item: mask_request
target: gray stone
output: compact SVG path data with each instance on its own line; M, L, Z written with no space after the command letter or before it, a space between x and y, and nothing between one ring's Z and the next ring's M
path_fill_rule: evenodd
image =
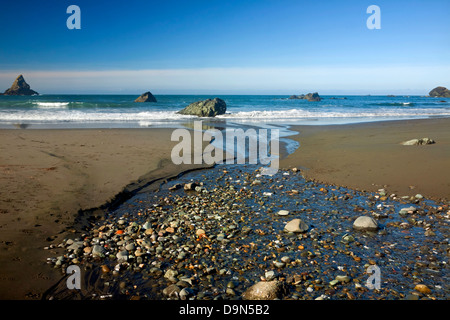
M146 221L142 226L142 227L144 230L151 229L152 226L150 222Z
M368 230L373 231L378 229L378 223L372 217L364 216L360 216L355 220L353 224L353 228L357 230Z
M406 208L402 208L399 212L399 214L404 215L409 213L413 213L417 211L417 208L416 208L412 206Z
M66 249L71 250L75 251L82 248L83 246L83 242L81 241L75 241Z
M350 281L350 277L345 275L340 275L336 276L335 280L339 281L340 282L346 282L346 283Z
M285 265L285 263L278 261L273 261L273 265L277 268L283 268Z
M98 245L94 245L92 249L92 255L95 256L104 257L105 250L102 246Z
M124 251L120 251L116 254L116 258L120 261L127 261L128 259L128 251L126 250L122 250Z
M290 260L290 257L286 256L284 256L280 259L283 263L287 263L286 264L290 262L291 258Z
M414 139L403 142L402 141L402 145L410 146L413 145L424 145L433 144L436 142L432 139L428 138L423 138L419 139Z
M302 233L307 231L309 227L307 227L309 226L300 219L294 219L289 222L286 225L284 229L287 232Z
M276 275L274 271L268 271L266 272L265 273L265 277L266 281L270 281L274 279L275 279Z
M281 210L276 213L280 216L285 216L289 215L289 211L287 210Z
M165 278L172 282L177 282L176 276L178 275L178 271L177 270L169 269L169 271L168 269L164 275L164 279Z
M249 288L243 293L242 298L246 300L272 300L277 298L281 298L286 292L283 282L276 280L270 281L262 281L255 284Z
M170 285L163 290L163 294L169 298L179 298L179 296L181 289L177 286L175 284L171 284L173 285Z
M179 292L179 296L181 300L186 300L190 297L194 296L194 291L192 289L188 288L184 288Z
M196 182L190 182L192 183L188 183L184 185L184 190L188 191L189 190L195 190L196 187L199 186Z
M328 283L332 286L333 286L339 283L340 281L335 279L331 281Z

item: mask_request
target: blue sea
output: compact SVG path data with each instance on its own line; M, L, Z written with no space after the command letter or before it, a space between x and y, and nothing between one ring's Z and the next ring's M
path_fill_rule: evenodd
M297 124L312 125L337 124L407 119L419 119L450 116L450 98L433 98L422 96L322 96L322 102L288 99L288 96L274 95L156 95L157 103L134 103L138 95L41 95L39 96L0 96L0 128L14 128L20 125L30 128L124 128L171 126L198 118L175 113L193 102L216 97L226 100L227 114L216 117L214 121L223 121L229 123L244 123L250 125L262 125L267 124L292 125Z

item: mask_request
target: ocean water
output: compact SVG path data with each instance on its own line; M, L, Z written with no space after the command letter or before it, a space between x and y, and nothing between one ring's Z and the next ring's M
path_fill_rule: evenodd
M433 98L420 96L322 96L322 102L288 99L288 96L271 95L155 95L158 103L134 103L135 95L41 95L39 96L0 96L0 127L5 128L24 127L31 128L76 128L80 127L93 128L109 127L123 128L171 126L198 119L197 117L182 115L175 113L191 103L204 99L218 97L227 102L227 114L215 117L214 121L222 121L235 124L261 125L268 124L280 125L303 124L338 124L387 120L414 119L450 116L450 98Z

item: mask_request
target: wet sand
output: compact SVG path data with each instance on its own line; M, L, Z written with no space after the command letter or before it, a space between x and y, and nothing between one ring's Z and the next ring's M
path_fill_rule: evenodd
M42 293L61 278L61 274L44 263L49 254L43 248L72 232L72 226L79 210L84 210L98 207L114 200L117 194L146 186L151 181L175 176L184 171L201 166L199 165L173 165L170 156L172 147L179 142L170 142L171 129L76 129L58 130L0 130L0 299L39 299Z
M0 270L0 299L39 299L42 293L61 278L61 271L50 267L44 260L55 253L42 249L52 243L59 243L74 231L73 226L78 211L98 207L114 200L118 194L145 187L149 182L159 179L163 180L200 165L173 165L170 159L170 153L176 142L170 142L171 129L76 129L70 130L0 130ZM305 177L326 183L340 185L362 190L376 191L381 188L400 196L420 193L427 197L450 199L450 130L450 118L427 120L399 121L333 126L296 126L291 129L299 131L299 135L289 137L300 141L300 149L280 162L282 168L300 167ZM401 146L402 141L424 137L433 138L437 144L421 146Z
M394 193L400 196L421 194L428 198L450 200L450 118L403 121L391 121L344 125L310 126L294 126L290 128L300 134L289 137L300 142L300 147L292 154L280 162L280 168L291 168L296 167L303 170L304 177L320 182L353 188L358 190L375 191L384 187L389 194ZM435 140L435 144L416 146L403 146L400 142L425 137Z

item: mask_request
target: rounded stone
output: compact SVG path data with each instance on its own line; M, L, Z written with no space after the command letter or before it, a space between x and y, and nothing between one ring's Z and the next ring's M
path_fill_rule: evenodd
M378 229L378 223L372 217L366 216L360 216L355 220L353 224L353 228L357 230L369 230L373 231Z
M286 225L284 229L287 232L302 233L307 231L309 227L307 227L309 226L300 219L294 219L289 222Z
M281 298L285 292L284 285L281 281L274 280L272 281L265 281L259 282L249 288L243 293L242 298L246 300L272 300L277 298Z
M281 210L276 213L280 216L285 216L289 215L289 211L287 210Z

